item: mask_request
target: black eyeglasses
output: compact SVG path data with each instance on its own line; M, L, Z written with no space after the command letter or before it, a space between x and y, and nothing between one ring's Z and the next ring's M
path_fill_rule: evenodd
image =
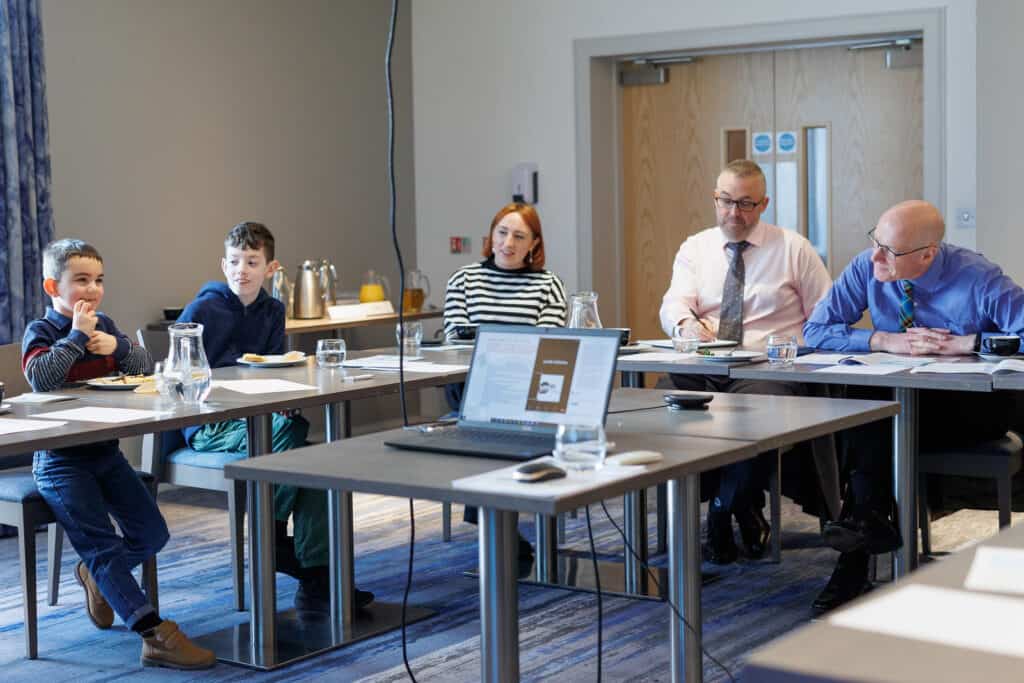
M732 210L736 206L741 212L750 212L763 203L764 199L756 201L748 199L732 200L734 199L719 196L715 196L715 201L718 207L726 211Z
M883 250L893 257L900 257L928 249L934 245L930 244L917 248L901 252L897 252L889 246L881 243L873 236L877 228L874 228L867 233L867 235L874 248Z

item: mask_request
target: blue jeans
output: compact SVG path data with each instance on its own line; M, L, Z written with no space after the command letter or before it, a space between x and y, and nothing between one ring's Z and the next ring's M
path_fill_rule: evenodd
M38 451L34 456L33 473L38 489L106 599L129 628L142 617L155 611L131 573L133 569L162 549L170 537L167 526L151 494L119 451L111 454L62 456L50 451ZM116 521L124 537L117 534L110 520L111 515Z

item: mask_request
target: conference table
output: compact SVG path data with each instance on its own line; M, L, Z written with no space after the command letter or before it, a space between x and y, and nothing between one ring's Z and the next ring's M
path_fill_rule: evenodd
M743 670L743 680L755 683L778 683L833 682L893 683L911 680L944 683L975 681L1016 683L1022 679L1022 649L1019 645L1019 625L1024 612L1019 586L1020 557L982 558L983 566L1016 572L1014 590L994 585L965 592L965 581L978 554L1003 550L1024 553L1024 526L1018 525L936 562L932 562L896 584L875 590L823 619L777 639L752 653Z
M331 500L358 492L480 506L481 679L485 681L518 681L517 535L515 519L520 512L549 518L601 500L667 482L668 511L668 594L693 628L687 630L678 619L671 619L670 636L672 680L700 681L702 675L700 611L700 472L752 457L764 448L761 442L743 437L721 438L683 434L688 428L676 428L671 421L687 419L660 407L610 414L607 434L619 450L657 450L665 454L661 462L636 468L603 468L604 475L570 475L567 488L553 481L527 486L502 477L498 487L466 481L509 469L509 462L491 459L396 450L383 444L400 431L378 433L274 455L238 461L225 466L225 477L249 481L265 493L273 483L326 489ZM780 396L769 405L718 393L713 402L723 414L722 422L743 423L748 419L777 422L782 426L772 438L780 442L891 417L898 411L894 402L848 400L820 401ZM352 590L351 536L332 533L331 615L329 621L341 645L348 635L356 615L345 598ZM246 665L268 669L282 665L280 634L275 630L273 583L253 595L251 607L252 658ZM250 537L250 556L256 577L272 572L273 536L267 533L265 539ZM619 399L621 405L644 403L660 396L660 392L636 392ZM350 527L351 507L342 510L341 527ZM820 405L817 413L807 416L812 401ZM255 513L258 519L269 515L269 508ZM666 433L651 433L652 425Z

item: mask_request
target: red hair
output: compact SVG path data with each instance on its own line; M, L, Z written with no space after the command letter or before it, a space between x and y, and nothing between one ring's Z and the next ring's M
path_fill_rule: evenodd
M540 218L535 208L531 205L523 203L513 202L501 208L496 214L492 220L489 233L483 240L482 256L489 259L493 254L491 235L502 218L511 213L517 213L531 231L537 242L527 257L527 266L533 271L540 271L544 269L545 259L544 245Z

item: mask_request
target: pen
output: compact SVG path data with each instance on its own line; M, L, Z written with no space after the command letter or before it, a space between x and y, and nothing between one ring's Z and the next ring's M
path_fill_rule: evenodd
M713 336L715 335L705 322L696 312L692 307L689 307L689 311L700 325L706 331Z
M357 381L373 379L374 375L372 374L363 374L359 375L349 375L345 376L344 381L349 382L353 382Z

